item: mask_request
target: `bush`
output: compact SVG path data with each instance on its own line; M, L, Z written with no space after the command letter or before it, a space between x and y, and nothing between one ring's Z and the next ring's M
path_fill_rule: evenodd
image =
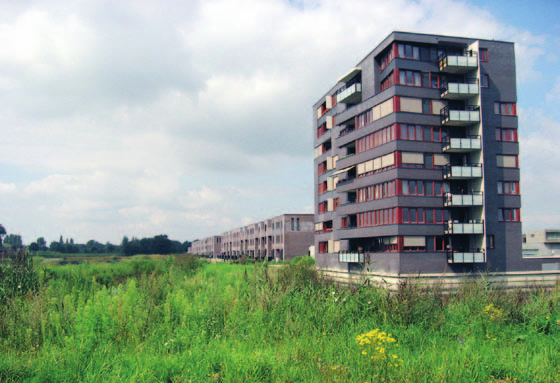
M26 249L21 249L18 251L10 250L0 256L2 263L0 267L0 303L4 303L8 299L18 295L24 295L28 293L37 291L38 287L38 279L33 264L33 259L28 254Z
M302 255L304 256L299 256L292 259L290 262L291 265L296 265L303 264L310 267L314 267L315 265L315 259L307 255Z

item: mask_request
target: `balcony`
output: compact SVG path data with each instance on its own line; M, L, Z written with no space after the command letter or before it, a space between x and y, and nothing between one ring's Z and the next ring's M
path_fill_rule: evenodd
M443 172L443 179L463 179L478 178L482 177L482 169L481 164L470 164L472 165L456 166L450 166L448 165L444 167Z
M337 95L337 103L356 104L361 102L362 100L361 83L355 83L348 87L343 91Z
M446 82L448 81L443 82L441 90L441 99L458 100L463 100L468 98L479 94L479 85L477 79L468 79L467 83Z
M475 105L468 105L462 110L458 110L456 109L450 110L448 106L442 108L440 112L441 122L442 125L453 126L464 126L469 125L480 122L480 114L479 107Z
M365 255L364 253L354 252L339 252L339 262L342 263L364 263L365 261Z
M343 179L338 181L336 185L336 187L338 187L344 185L349 184L355 181L355 177L348 177L350 178Z
M480 192L474 192L471 194L457 194L445 193L444 206L448 207L467 206L483 206L483 194Z
M478 59L476 51L467 51L462 55L450 55L445 52L440 55L439 62L439 67L441 72L459 74L463 74L478 68Z
M448 221L444 231L445 231L445 234L484 234L484 225L482 221L474 220L468 223L464 223L453 221Z
M456 153L475 151L481 149L481 140L480 136L473 136L466 138L454 138L446 137L443 147L443 152Z
M448 251L448 263L458 264L463 263L485 263L485 253L479 250L477 251L468 251L464 252L456 251Z

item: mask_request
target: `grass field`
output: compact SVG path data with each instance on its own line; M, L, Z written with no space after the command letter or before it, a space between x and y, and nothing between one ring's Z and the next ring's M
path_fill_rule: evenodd
M85 263L76 265L36 264L37 276L35 291L6 293L0 311L0 382L378 382L560 382L560 290L507 293L490 287L484 281L468 283L452 294L444 294L437 288L425 291L413 284L404 285L393 295L371 287L344 289L328 283L304 263L276 268L256 265L210 264L189 256L126 259L117 263Z

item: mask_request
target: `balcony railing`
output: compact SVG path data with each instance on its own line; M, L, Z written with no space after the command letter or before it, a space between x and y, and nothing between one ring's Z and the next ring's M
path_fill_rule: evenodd
M339 137L341 137L354 131L355 130L354 126L345 126L339 133Z
M343 91L337 95L337 103L341 103L354 104L361 102L362 98L361 83L355 83L347 88Z
M478 178L482 177L482 168L481 164L466 164L468 165L458 166L448 165L444 166L443 173L443 179L461 179Z
M439 60L439 65L440 71L448 73L455 73L460 74L465 73L478 68L478 61L477 52L473 51L465 51L463 55L451 54L444 52L440 55Z
M355 180L355 177L352 177L344 179L338 181L336 185L337 187L340 186L345 185L351 183Z
M364 263L365 261L365 255L364 253L356 252L339 252L339 262L344 263Z
M465 83L451 82L443 81L441 89L441 98L446 99L458 100L462 99L466 99L479 94L479 85L477 79L467 79Z
M445 230L445 234L484 234L484 226L483 221L479 220L473 220L467 223L467 222L448 221Z
M467 105L464 109L460 110L458 109L454 109L450 110L449 106L442 108L440 112L441 124L451 126L463 126L472 124L480 122L480 113L478 105Z
M459 194L445 193L444 206L479 206L483 205L483 196L482 192L472 192L469 194Z
M448 257L448 263L485 263L485 253L479 249L471 251L448 251L447 255Z
M481 140L480 136L470 136L466 138L455 138L445 137L443 144L443 152L467 152L479 150L481 149Z

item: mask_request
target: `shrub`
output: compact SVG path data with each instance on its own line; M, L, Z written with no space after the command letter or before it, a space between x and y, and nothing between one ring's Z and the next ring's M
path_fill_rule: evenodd
M18 251L10 250L1 258L4 262L0 268L0 302L3 303L8 299L18 295L24 295L30 292L35 292L38 288L38 279L34 268L32 256L31 258L25 248Z

